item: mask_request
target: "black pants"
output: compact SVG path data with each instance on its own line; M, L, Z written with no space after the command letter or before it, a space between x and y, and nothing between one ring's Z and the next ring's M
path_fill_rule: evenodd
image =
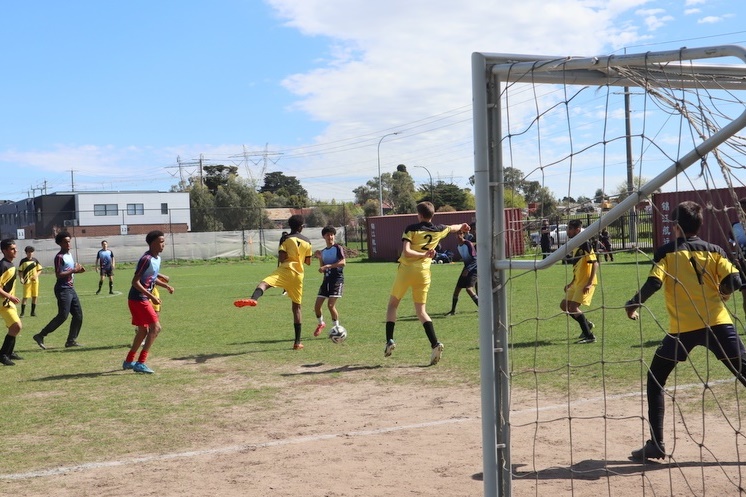
M76 341L81 330L83 319L83 314L81 304L74 288L68 287L59 287L55 286L54 292L57 299L58 309L57 315L41 330L40 335L44 337L53 332L63 324L69 315L73 315L72 316L67 342L68 343Z

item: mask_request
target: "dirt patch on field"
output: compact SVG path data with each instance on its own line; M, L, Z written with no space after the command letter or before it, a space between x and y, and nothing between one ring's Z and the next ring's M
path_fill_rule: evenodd
M346 497L351 496L483 496L480 396L478 388L432 384L436 368L385 367L373 371L351 367L332 370L323 365L305 365L280 377L279 383L285 382L281 406L270 412L253 413L229 410L216 413L216 423L194 438L200 444L183 451L114 460L90 461L88 465L16 476L2 483L4 496L185 496L189 495ZM628 461L627 455L641 444L640 398L632 395L583 400L569 406L560 400L544 399L538 404L534 395L515 393L512 428L513 495L580 496L621 495L737 495L741 474L736 450L745 451L743 441L720 418L706 419L705 450L679 432L673 445L674 459L663 463L643 465ZM411 376L422 376L421 388L412 389ZM408 375L407 382L397 383L397 375Z

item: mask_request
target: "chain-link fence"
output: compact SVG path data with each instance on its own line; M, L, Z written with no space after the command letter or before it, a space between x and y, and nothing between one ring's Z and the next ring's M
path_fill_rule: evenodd
M3 232L2 238L16 238L20 253L26 245L34 245L36 257L44 264L49 264L58 250L53 237L60 231L68 231L73 238L72 252L78 262L93 264L102 240L107 240L118 262L135 262L146 249L145 235L152 230L161 230L166 234L167 246L163 256L165 260L229 258L233 257L250 258L276 255L282 233L290 231L287 222L291 215L302 214L306 222L302 233L311 240L313 247L320 248L326 245L320 231L324 226L331 225L337 229L336 242L347 247L352 257L366 250L366 234L364 220L350 213L349 205L337 204L298 209L288 208L266 208L253 210L228 208L191 209L172 209L154 212L147 210L128 212L124 209L101 210L96 212L64 211L39 213L34 223L27 215L7 215L0 220ZM240 225L235 229L222 229L226 225ZM200 229L211 226L216 229Z

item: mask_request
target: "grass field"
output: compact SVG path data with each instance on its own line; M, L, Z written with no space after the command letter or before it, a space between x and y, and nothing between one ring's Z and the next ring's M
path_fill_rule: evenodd
M261 278L274 270L275 261L225 261L218 263L163 264L177 292L163 296L162 331L148 362L157 374L143 376L120 368L133 336L126 299L132 268L118 268L114 295L94 295L98 276L92 272L75 276L85 315L80 349L64 349L67 323L46 339L49 350L41 351L31 339L56 312L50 273L43 276L38 317L26 317L16 350L25 358L14 367L4 367L0 377L3 429L0 475L150 453L162 453L200 445L204 426L221 424L221 413L238 410L259 418L282 407L283 397L276 378L301 365L325 363L343 375L346 368L369 368L375 381L408 382L407 376L388 377L380 372L393 365L428 366L430 349L408 297L402 302L396 331L397 351L389 360L383 357L385 307L396 264L349 261L346 271L345 297L337 304L350 337L343 345L334 345L324 335L314 339L313 303L321 276L314 270L307 273L303 336L306 349L291 351L293 335L289 300L277 289L268 290L257 308L235 309L233 300L248 296ZM598 344L576 345L577 324L561 314L558 307L564 285L571 277L570 266L559 265L539 273L513 273L510 287L511 357L515 388L532 388L537 384L550 391L600 386L619 391L639 389L642 376L642 359L649 360L666 324L662 295L652 298L649 309L662 320L660 324L646 316L638 323L627 320L621 308L647 274L648 265L622 253L613 264L602 264L602 284L598 289L589 316L597 325ZM478 385L479 363L477 309L463 291L456 316L444 318L461 265L433 265L433 281L428 304L439 338L446 346L442 363L429 370L432 383ZM692 364L681 366L681 381L688 381L707 368L707 354L696 353ZM710 379L730 376L720 364L712 364ZM740 294L731 301L733 308L740 309Z

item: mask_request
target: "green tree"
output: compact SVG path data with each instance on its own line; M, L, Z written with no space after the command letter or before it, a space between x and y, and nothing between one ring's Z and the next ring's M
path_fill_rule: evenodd
M214 196L217 192L219 187L227 185L229 181L238 177L238 166L213 165L203 166L203 183Z
M268 204L275 204L271 197L283 197L287 199L287 203L282 207L306 207L311 204L308 196L308 192L302 187L298 179L294 176L287 176L280 172L272 172L266 174L264 178L264 183L259 192L263 194Z
M527 207L526 201L522 195L514 190L513 189L505 188L504 193L504 206L507 208L520 208L522 209Z
M226 230L252 229L261 225L263 202L261 197L247 181L237 178L231 178L226 185L219 187L215 197L215 204L218 217Z
M222 225L215 215L215 209L214 198L205 185L196 184L189 187L190 203L191 225L191 230L196 232L215 231L222 230Z
M363 205L370 200L378 200L378 177L373 180L369 180L366 184L353 189L353 193L355 196L355 203L359 205Z
M615 191L617 199L617 202L620 202L629 196L628 185L626 181L618 185ZM633 187L635 191L639 190L642 186L646 184L649 180L645 177L635 176L633 180ZM662 191L659 189L654 193L659 193Z
M396 214L414 213L416 207L414 182L412 178L408 173L403 165L400 165L401 169L397 169L391 176L391 191L389 201L392 207L392 212Z
M419 189L420 197L420 201L431 201L439 212L443 206L448 205L452 207L456 210L468 210L474 205L473 196L469 189L460 188L458 185L440 180L433 186L433 194L431 198L430 185L421 185Z
M536 194L536 200L533 201L537 204L535 214L537 218L546 218L554 216L557 212L558 203L557 200L552 193L547 187L540 187Z

